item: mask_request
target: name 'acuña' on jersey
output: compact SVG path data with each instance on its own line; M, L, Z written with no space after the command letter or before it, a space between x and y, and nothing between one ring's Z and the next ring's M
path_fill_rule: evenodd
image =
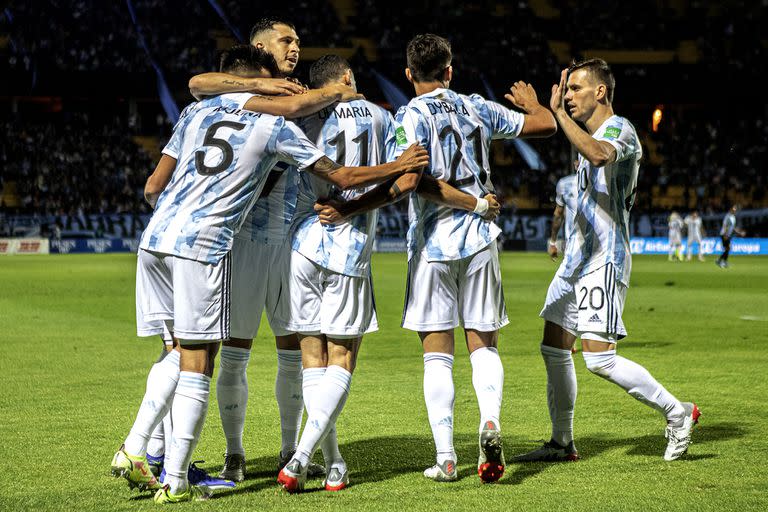
M140 245L142 249L209 263L217 263L231 248L233 239L263 187L269 172L279 160L302 170L324 156L294 124L283 118L242 110L252 94L224 94L188 106L174 129L172 137L162 152L178 161L169 183L158 199L154 213L143 234Z
M563 278L574 279L592 272L609 263L613 264L619 281L628 287L631 268L629 221L630 211L635 199L639 166L642 155L642 147L634 126L625 118L614 115L607 119L598 129L593 136L596 140L610 143L616 149L616 160L601 167L592 166L583 156L579 155L578 172L578 197L574 228L567 242L565 256L558 273Z
M430 163L426 172L475 197L482 197L493 191L489 167L490 144L492 139L517 137L523 128L524 116L478 95L464 96L448 89L441 88L415 98L397 112L397 156L413 143L418 143L429 149ZM430 261L447 261L465 258L481 250L495 240L501 231L497 225L473 213L436 204L413 193L410 200L408 240L409 260L420 253Z

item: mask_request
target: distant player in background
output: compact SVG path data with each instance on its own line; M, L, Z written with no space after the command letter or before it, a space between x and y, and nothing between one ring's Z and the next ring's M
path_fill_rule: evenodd
M691 261L694 250L694 245L696 245L698 250L698 261L705 261L702 248L702 240L705 235L702 220L697 211L694 211L686 216L684 220L687 232L686 257L687 261Z
M560 230L564 223L563 252L565 251L565 247L568 239L573 230L575 213L577 204L577 175L573 173L561 178L556 185L556 195L555 197L556 207L553 213L551 231L548 243L547 252L554 262L559 255L558 246L558 236ZM578 167L578 160L574 162L574 168Z
M584 358L588 371L620 387L633 397L664 415L668 442L664 456L665 460L675 460L688 450L692 428L700 414L694 403L682 403L672 395L641 366L616 354L617 342L627 334L621 317L630 277L631 265L629 214L634 202L642 147L633 125L626 119L614 114L612 104L615 80L607 63L599 58L574 64L561 73L559 84L553 85L550 106L563 132L579 153L578 185L579 195L574 231L569 240L564 259L548 290L544 307L539 315L545 319L543 340L540 348L547 374L547 400L552 427L551 439L539 448L516 458L517 461L574 461L580 458L574 443L573 422L577 390L576 374L571 351L577 337L581 338Z
M682 248L682 238L683 222L681 216L675 211L673 211L668 220L668 234L669 246L668 261L683 261Z
M739 209L738 205L733 205L724 218L720 233L723 247L723 252L716 262L717 265L722 268L729 268L728 260L730 249L731 240L734 234L741 236L745 236L745 232L742 230L736 227L736 215Z
M501 231L496 225L478 215L437 204L419 195L411 195L409 208L408 255L409 263L403 327L418 332L424 351L424 395L437 453L436 464L424 471L424 476L437 481L454 481L458 478L453 440L453 411L455 391L453 382L454 328L463 326L472 369L472 380L480 411L478 473L483 481L496 481L502 476L505 466L502 443L500 419L504 372L497 348L499 329L508 323L502 288L496 239ZM506 97L525 114L516 112L476 95L465 96L448 89L453 74L451 46L447 39L431 34L415 36L408 44L406 77L413 85L417 96L397 112L399 152L415 141L429 148L431 164L424 172L480 199L494 190L490 177L489 148L492 139L544 136L555 134L556 125L550 112L539 103L532 85L516 82Z

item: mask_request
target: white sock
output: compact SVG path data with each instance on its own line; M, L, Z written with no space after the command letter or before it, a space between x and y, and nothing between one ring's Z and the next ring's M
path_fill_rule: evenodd
M281 429L281 453L284 454L296 450L302 419L304 406L302 394L302 381L301 350L291 350L277 349L278 365L275 386L275 395L280 413Z
M154 364L149 372L145 394L133 426L125 442L125 450L128 454L139 456L145 456L151 434L170 408L179 377L179 352L174 350L167 355L163 360Z
M164 423L161 421L152 432L150 438L147 448L147 455L157 458L163 457L165 452L165 446ZM162 361L168 354L165 348L164 342L160 354L156 362L158 363Z
M423 386L426 405L437 453L437 463L441 464L447 460L457 461L456 455L453 444L453 409L455 396L452 373L452 369L454 357L452 355L438 352L429 352L424 354L424 379Z
M335 421L330 427L320 446L322 451L327 472L332 467L336 467L343 471L346 467L345 462L339 450L335 425ZM313 394L316 388L326 371L325 367L320 368L307 368L303 369L303 397L305 405L309 414L311 414L313 403Z
M164 416L162 422L164 430L165 439L165 445L164 454L167 458L171 451L172 440L173 430L172 409L173 405L171 401L168 413Z
M552 426L552 440L563 446L567 446L573 439L573 422L575 405L577 394L577 383L575 369L571 351L552 347L542 344L540 348L547 372L547 400Z
M629 360L617 355L615 350L601 352L584 352L583 354L588 370L618 385L636 399L662 413L671 424L680 424L685 416L685 411L681 403L658 382L651 375L645 368Z
M308 464L312 455L335 422L344 407L350 389L352 374L340 366L330 365L312 393L312 403L304 430L298 445L295 458L304 466Z
M166 476L165 483L169 485L171 493L176 494L184 491L188 488L187 473L193 452L195 448L205 421L209 400L210 378L203 374L181 371L173 405L173 421L174 425L172 451L165 461Z
M221 350L219 374L217 380L217 398L222 426L226 440L227 445L226 454L246 455L242 444L248 398L247 368L251 350L242 348L223 346Z
M504 377L504 370L496 347L484 347L474 351L469 355L472 368L472 380L477 398L480 411L480 430L482 430L487 422L491 421L500 429L500 415Z
M147 455L157 458L164 456L165 450L165 446L164 425L162 419L152 432L147 447Z

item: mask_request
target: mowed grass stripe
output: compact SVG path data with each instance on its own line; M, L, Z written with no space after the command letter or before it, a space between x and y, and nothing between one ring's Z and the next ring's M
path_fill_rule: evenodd
M279 445L279 420L273 394L276 357L267 323L256 341L249 369L250 397L245 443L248 460L248 481L209 502L179 507L226 511L265 509L359 510L406 509L435 510L545 510L767 510L765 465L768 449L764 390L768 366L768 324L740 319L741 315L768 316L768 257L733 257L731 269L721 270L711 262L667 263L664 257L636 257L624 317L630 336L620 343L619 353L645 366L680 399L696 399L704 413L688 457L675 463L663 462L663 419L616 387L588 373L579 354L575 358L579 387L576 417L577 444L585 459L575 464L511 464L499 485L482 486L475 475L478 413L462 336L457 332L455 429L461 481L447 486L424 480L420 472L432 463L433 449L421 388L422 372L421 348L415 334L400 328L406 271L405 255L376 254L372 263L381 331L365 338L348 403L338 425L342 450L352 470L353 486L341 493L311 492L298 496L287 496L276 487L274 466ZM146 495L130 494L124 484L108 476L109 460L129 430L144 389L147 371L160 350L160 341L136 339L133 308L135 261L134 255L70 255L0 258L0 337L6 352L0 360L3 388L0 398L0 460L6 476L0 480L0 510L147 510L156 508ZM542 326L538 314L556 265L541 254L503 253L502 270L511 324L501 332L501 352L505 367L505 397L502 419L507 457L530 448L550 434L545 399L545 375L538 348ZM220 469L224 445L215 397L195 458L206 459L205 469Z

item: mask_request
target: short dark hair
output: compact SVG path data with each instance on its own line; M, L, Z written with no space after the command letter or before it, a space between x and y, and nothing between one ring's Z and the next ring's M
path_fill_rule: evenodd
M270 17L264 17L257 21L253 26L250 32L249 38L249 42L252 43L255 37L259 34L265 31L273 29L275 25L280 24L285 25L289 27L295 31L295 26L290 22L283 19L276 18Z
M568 70L569 75L573 72L580 69L586 69L590 74L594 80L605 85L607 90L606 95L610 104L613 102L615 87L615 78L608 64L605 60L597 58L593 58L581 61L574 61L571 65Z
M448 40L434 34L421 34L416 36L408 43L407 50L407 65L411 72L413 80L417 82L423 82L438 81L442 80L444 71L450 64L452 59L451 46Z
M250 45L236 45L221 53L219 70L220 72L233 73L247 71L257 71L261 69L265 69L274 77L279 75L279 70L274 57L262 48L257 48Z
M341 78L351 67L348 61L339 55L333 54L329 54L321 57L316 61L312 65L309 72L309 83L311 88L320 88L328 84Z

